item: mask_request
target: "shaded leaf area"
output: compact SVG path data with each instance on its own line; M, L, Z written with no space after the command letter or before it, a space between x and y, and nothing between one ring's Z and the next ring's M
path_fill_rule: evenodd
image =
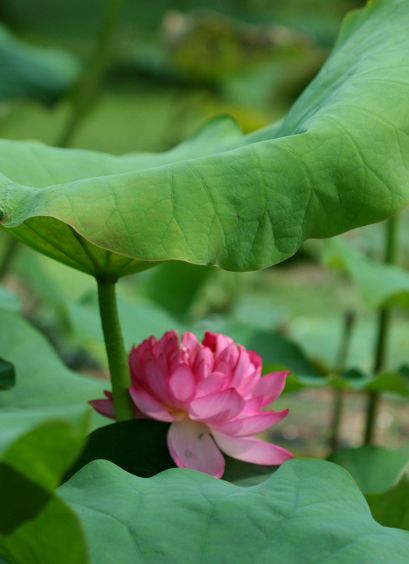
M376 494L386 491L397 481L398 477L406 465L409 461L409 449L403 450L395 451L381 447L371 446L366 446L359 448L348 448L340 450L331 456L330 460L345 468L353 477L362 491L366 494Z
M1 358L0 359L0 390L7 390L11 388L15 385L15 378L16 378L14 366L13 364Z
M15 38L4 25L0 25L0 100L12 100L24 98L30 98L46 104L52 104L71 87L78 76L81 66L78 60L72 55L59 50L36 47Z
M245 488L189 470L169 470L149 479L138 478L105 461L96 461L85 467L60 489L61 496L75 511L83 524L90 547L92 562L103 564L109 562L115 545L115 559L123 564L179 562L194 563L232 562L266 564L275 561L314 563L327 560L339 563L368 560L374 562L391 561L405 564L409 547L409 536L406 532L384 528L373 520L363 497L347 473L339 467L328 462L298 460L287 462L271 477L258 485Z
M150 420L134 420L109 425L96 430L91 434L81 455L66 475L66 479L73 475L90 462L100 459L108 460L131 474L145 478L151 477L167 469L176 467L170 456L166 440L169 424ZM264 479L276 468L257 465L235 460L225 455L226 463L225 480L243 485L251 485Z
M403 0L379 0L347 17L333 54L284 120L248 137L243 137L232 122L220 119L208 125L200 134L170 152L158 155L133 155L120 158L84 151L64 151L22 143L1 141L0 170L2 174L0 198L4 226L16 236L44 253L83 271L99 275L122 276L162 261L177 260L203 265L215 264L232 271L259 269L281 261L294 254L303 240L309 237L328 237L357 226L381 220L408 203L409 122L402 108L408 93L409 85L404 54L409 52L409 39L406 32L409 21L409 5ZM25 167L15 167L17 162L25 162Z
M384 526L402 529L409 531L409 479L406 472L401 478L397 484L387 491L379 494L375 494L365 495L373 516L378 522Z
M409 378L402 368L395 372L389 372L381 373L373 377L360 371L351 369L341 375L334 375L313 377L293 374L287 379L286 392L296 392L311 388L319 388L328 387L341 390L358 392L367 391L373 391L381 393L398 395L405 398L409 398Z
M35 424L33 419L45 419L46 414L40 412L28 414L0 412L0 497L2 501L0 512L0 553L12 562L24 562L28 564L38 562L51 563L56 561L86 563L88 559L85 541L80 523L72 511L54 492L63 475L78 455L84 441L89 418L87 410L83 408L75 424L71 416L71 422L53 419ZM66 550L70 554L65 556Z
M81 523L73 510L62 500L56 495L52 495L43 509L35 518L23 523L11 534L4 537L0 536L0 563L2 555L6 560L7 564L39 564L54 564L58 562L66 564L90 564L87 543ZM30 499L34 495L31 487L29 493ZM10 487L19 485L10 483Z
M170 315L182 320L189 316L192 307L199 293L212 274L214 274L215 269L210 267L199 267L185 263L170 262L157 268L149 279L146 285L146 293L149 298L163 308L168 311Z
M327 243L324 258L325 263L330 266L341 268L347 271L352 280L357 286L362 296L364 303L370 308L377 308L386 306L397 305L409 307L409 273L403 269L396 266L381 264L368 258L362 253L356 249L340 240L332 240Z

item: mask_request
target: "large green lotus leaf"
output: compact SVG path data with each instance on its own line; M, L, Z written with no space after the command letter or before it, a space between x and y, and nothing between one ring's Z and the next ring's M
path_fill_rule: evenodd
M93 274L121 276L161 261L178 260L204 265L215 264L229 270L259 269L281 261L295 253L302 241L309 237L329 237L357 226L381 220L409 203L409 119L405 108L409 90L409 77L405 67L409 50L409 4L404 0L377 0L347 17L332 56L286 117L278 124L247 137L240 135L236 128L221 120L210 125L195 138L165 154L116 157L84 151L60 150L38 145L7 141L0 142L0 205L3 225L15 235L41 251L69 265Z
M344 467L354 478L362 491L366 494L376 494L388 490L396 481L400 473L409 461L409 450L396 451L382 447L370 446L365 446L360 448L348 448L340 450L331 456L330 460Z
M53 102L66 92L78 76L81 67L77 59L73 56L65 52L31 46L17 39L9 32L5 26L0 25L0 100L12 100L20 98L30 98L45 103Z
M287 462L272 476L260 484L250 487L242 487L189 470L169 470L148 479L136 477L105 461L95 461L84 468L60 489L60 493L79 516L84 527L91 551L91 562L103 564L115 561L124 564L200 563L205 564L236 562L240 564L269 564L273 562L300 562L311 564L324 561L337 563L370 561L375 563L382 562L406 563L409 549L409 534L403 531L385 528L374 521L365 500L348 474L336 465L321 461L296 460Z
M400 305L409 306L409 273L397 266L381 264L370 259L356 249L340 240L332 240L327 243L324 258L325 262L329 265L345 269L359 289L361 293L364 303L371 308L376 308L388 305Z
M373 517L384 526L403 529L409 531L409 478L407 472L402 475L398 483L389 490L384 493L367 495L366 498L371 510Z

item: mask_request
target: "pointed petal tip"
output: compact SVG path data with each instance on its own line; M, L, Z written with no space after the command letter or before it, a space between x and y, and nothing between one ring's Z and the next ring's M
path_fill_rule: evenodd
M97 399L88 401L89 405L98 413L102 415L111 419L115 419L114 405L112 399Z

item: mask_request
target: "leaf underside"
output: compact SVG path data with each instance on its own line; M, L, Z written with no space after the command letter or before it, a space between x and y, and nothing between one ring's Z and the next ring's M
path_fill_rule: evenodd
M119 157L79 150L60 150L30 143L0 141L0 208L3 225L17 237L46 254L80 270L98 275L122 276L148 267L162 261L179 260L201 265L213 264L229 270L254 270L270 266L293 255L304 239L311 237L329 237L355 227L384 219L405 206L409 200L409 116L406 107L409 91L407 64L409 53L409 4L404 0L375 0L362 10L351 13L346 19L333 53L319 74L280 123L244 137L232 121L221 118L209 124L193 138L167 153L130 155Z

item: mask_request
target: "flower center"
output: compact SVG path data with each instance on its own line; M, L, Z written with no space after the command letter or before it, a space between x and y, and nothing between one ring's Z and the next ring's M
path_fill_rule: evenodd
M188 413L184 410L176 408L170 407L168 407L168 412L174 417L175 421L182 421L187 418L188 418Z

